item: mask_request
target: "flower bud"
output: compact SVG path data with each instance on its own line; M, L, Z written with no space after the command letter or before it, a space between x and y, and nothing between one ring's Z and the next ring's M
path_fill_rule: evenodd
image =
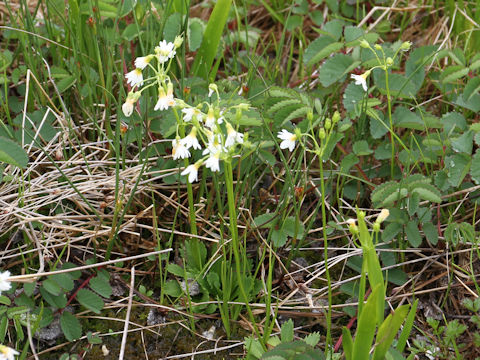
M213 93L218 91L218 88L216 84L212 83L209 86L209 90L208 97L211 97Z
M409 41L405 41L407 42L403 42L400 48L401 50L406 51L410 50L410 49L412 45L413 44Z
M376 220L376 223L381 224L387 217L388 219L389 214L389 210L387 209L382 209L378 216Z
M381 50L382 48L379 44L375 44L374 48L377 50Z
M297 139L299 140L302 136L303 135L300 129L301 128L296 127L294 131L296 138Z
M374 232L377 232L375 233L379 232L380 228L380 224L376 222L373 224L373 228Z
M358 233L358 228L354 219L349 219L346 221L349 226L349 229L351 233L355 235L356 234Z
M335 124L339 121L341 117L339 112L337 111L335 111L332 117L333 124Z
M325 129L323 127L321 128L320 129L318 135L321 140L325 139L326 135Z
M370 44L365 39L361 39L363 40L360 40L360 46L363 48L369 48L370 46Z
M181 36L176 36L174 40L174 45L175 49L177 49L182 45L183 41L183 37Z
M332 122L330 118L327 118L325 121L325 122L324 126L326 130L329 130L331 128Z
M307 113L307 119L310 123L313 119L313 111L311 110L310 109Z
M392 58L391 57L387 57L386 62L387 66L392 66L394 62Z

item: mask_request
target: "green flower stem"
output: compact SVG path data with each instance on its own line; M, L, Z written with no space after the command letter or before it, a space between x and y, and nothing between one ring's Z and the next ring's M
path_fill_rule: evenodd
M390 128L391 138L392 149L391 150L391 168L390 166L391 173L391 177L393 180L394 175L394 171L395 149L395 142L394 137L392 134L394 133L392 115L392 108L390 91L389 86L388 68L387 67L385 63L385 69L384 67L385 75L385 80L387 96L387 100L388 112Z
M262 346L264 346L262 337L261 337L253 315L253 313L249 304L249 299L244 286L244 281L246 277L244 266L242 270L241 264L246 264L245 259L242 259L240 255L239 249L241 245L238 238L237 215L235 201L235 195L233 187L233 172L230 158L225 160L225 179L227 190L227 197L229 212L229 217L230 231L232 238L232 246L235 263L235 267L239 289L244 302L256 335L258 339L262 342Z
M330 350L330 346L332 342L331 337L331 329L332 307L332 289L330 275L328 265L328 242L326 229L327 225L326 213L325 200L325 192L324 173L322 156L324 151L320 151L319 161L320 175L321 202L322 222L322 230L324 242L324 253L325 271L325 275L327 279L328 293L328 308L326 321L327 323L326 346L326 351L328 354Z

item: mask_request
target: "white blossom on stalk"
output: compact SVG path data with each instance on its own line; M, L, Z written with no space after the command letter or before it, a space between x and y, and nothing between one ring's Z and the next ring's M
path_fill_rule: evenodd
M133 87L137 86L138 85L143 85L143 76L142 71L140 68L136 68L125 75L125 76L127 80L127 84L129 84Z
M190 122L194 117L198 120L201 114L199 110L196 108L190 107L188 107L181 110L183 114L184 114L183 119L185 122Z
M15 356L20 354L19 352L11 348L4 345L0 345L0 360L14 360L14 358Z
M297 139L297 135L295 133L291 133L285 129L282 129L282 131L278 132L277 136L282 140L283 140L280 145L280 149L284 149L288 148L291 153L293 151L295 147L295 143Z
M155 48L155 51L158 61L162 64L166 62L170 59L174 57L176 53L174 43L170 42L167 43L166 40L162 40L159 44L160 45Z
M206 161L205 162L205 166L211 170L213 172L219 171L220 169L219 162L220 152L218 151L214 153L210 153L210 155Z
M225 146L228 147L232 146L236 143L243 144L243 136L245 135L234 130L234 128L227 121L226 125L227 129L227 137L225 142Z
M125 115L125 116L129 117L133 113L134 107L135 102L139 99L141 93L139 92L129 92L127 96L127 98L125 102L122 106L122 110Z
M355 85L362 85L364 91L367 91L367 87L366 80L369 75L370 75L371 71L369 70L364 73L360 75L352 74L351 73L351 78L355 80Z
M194 183L192 182L198 181L198 170L202 163L201 162L197 162L194 164L190 165L182 171L181 175L183 176L188 175L188 179L189 183Z
M378 216L376 220L376 223L382 223L385 219L389 217L389 213L390 214L388 209L382 209Z
M6 272L0 273L0 295L2 291L6 291L10 290L11 286L11 284L9 280L10 276L11 275L9 271L4 271Z
M180 158L183 159L190 157L191 155L189 151L184 145L180 139L181 138L177 138L172 141L172 151L173 159L176 160Z
M148 56L140 57L136 58L134 63L137 69L141 69L142 70L149 64L153 57L153 55L146 55Z
M201 147L196 135L197 134L197 130L194 126L188 135L184 138L180 140L180 143L186 147L187 150L191 147L192 147L197 150L201 149Z
M175 106L175 100L173 96L173 86L169 82L167 93L165 93L164 87L160 86L159 89L159 93L158 100L154 108L155 111L160 110L166 110L170 107Z
M218 91L218 88L216 84L212 83L209 86L209 90L208 97L211 97L212 96L214 92Z
M215 126L216 122L216 118L215 117L213 108L209 108L208 112L205 118L205 126L211 129Z

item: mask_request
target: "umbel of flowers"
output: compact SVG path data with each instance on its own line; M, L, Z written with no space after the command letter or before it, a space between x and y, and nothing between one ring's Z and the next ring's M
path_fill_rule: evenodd
M244 135L227 120L227 115L234 113L233 118L239 120L243 111L249 108L249 104L237 104L224 109L220 105L220 96L216 84L209 84L208 101L204 101L194 106L188 104L181 99L175 98L173 84L168 74L171 63L183 41L182 37L176 37L174 42L161 41L152 54L135 59L135 69L126 74L126 80L132 87L122 107L123 112L128 118L133 113L135 104L139 99L143 91L150 87L155 86L158 91L158 97L154 110L164 111L172 108L177 118L176 138L172 140L172 156L174 160L190 158L196 149L202 156L199 160L188 166L182 171L181 175L187 176L190 183L197 181L199 169L204 166L214 172L220 171L220 160L229 160L238 153L237 145L244 145ZM150 77L144 77L144 71L150 69L154 75ZM181 132L189 135L181 137Z

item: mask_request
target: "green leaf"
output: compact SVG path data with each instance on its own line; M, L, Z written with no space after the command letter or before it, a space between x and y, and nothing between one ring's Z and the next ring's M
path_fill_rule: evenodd
M313 332L306 336L303 340L304 342L313 347L314 347L317 345L321 338L319 333L317 332Z
M282 343L289 342L294 340L294 334L293 330L294 326L293 322L290 318L288 321L281 325L281 341Z
M422 228L427 239L432 245L437 245L438 241L438 232L436 227L430 222L426 222L422 224Z
M363 140L359 140L361 141L356 141L353 145L353 152L358 156L362 156L369 155L373 153L373 150L370 149L367 141Z
M112 294L112 288L108 280L106 279L102 276L96 276L90 280L89 284L90 288L98 294L106 298L109 298Z
M381 287L379 284L370 295L359 316L357 329L353 346L352 359L368 359L370 350L375 332L377 315L376 314L377 298L379 295L384 296L381 293Z
M203 39L203 35L205 30L205 24L201 19L197 18L190 18L189 20L187 36L189 51L196 51L200 46Z
M347 86L343 95L343 104L346 110L351 113L355 114L356 117L361 115L361 108L362 102L365 96L365 92L362 87L357 85L353 82L350 82Z
M352 70L352 65L354 65L354 61L351 56L346 55L342 54L336 54L336 55L326 60L319 70L319 79L321 83L324 87L328 87L338 81L344 81L348 72Z
M271 220L275 218L275 213L267 213L258 216L254 218L254 223L256 227L260 227L264 228L266 227L268 228L273 226L276 222Z
M342 35L342 31L344 24L344 22L338 19L333 19L335 20L328 21L324 26L322 30L333 37L336 41L340 39ZM333 3L337 3L336 1Z
M472 179L477 185L480 184L480 149L477 149L476 153L475 154L472 159L472 163L470 171L470 176L471 174Z
M373 357L373 360L384 360L387 352L393 342L396 335L408 313L409 309L409 305L404 305L397 308L394 313L389 315L381 325L378 330L376 340L376 346Z
M416 311L418 303L418 299L417 298L411 307L409 312L406 318L405 324L400 335L395 349L402 353L405 347L407 341L410 336L411 328L412 330L414 322L416 315Z
M281 229L273 229L272 232L271 238L273 243L275 247L279 247L284 246L288 239L286 232Z
M468 102L474 95L479 93L480 91L480 78L479 76L475 76L469 80L464 89L463 96L464 100Z
M419 247L422 242L422 238L418 228L418 224L417 221L409 221L406 226L405 229L405 233L406 231L407 238L412 247L416 248Z
M441 121L444 125L444 130L446 134L450 134L453 132L457 132L466 131L467 129L467 123L463 114L461 114L457 112L450 112L448 113L443 115L441 119Z
M425 130L425 125L419 116L409 110L406 107L398 106L393 115L393 121L395 127L405 128L419 130Z
M60 321L61 328L65 336L69 341L73 341L80 338L82 334L82 327L80 323L77 318L68 311L64 311L61 316Z
M76 76L72 75L69 76L60 80L56 85L60 94L64 92L75 84L77 80Z
M451 144L453 149L457 152L465 153L469 155L471 155L473 147L473 138L474 134L472 130L468 130L460 136L451 140Z
M91 291L86 289L80 289L77 293L77 294L76 298L79 303L88 309L98 314L100 314L100 313L104 306L104 303L100 296L99 296Z
M67 302L67 301L66 297L64 293L62 293L59 295L55 296L53 295L44 288L44 286L40 286L40 292L44 300L53 307L60 309L62 309L66 306Z
M176 36L180 34L181 33L182 25L182 14L178 12L175 12L169 16L165 22L165 24L163 34L163 39L167 41L168 42L173 42Z
M458 79L467 75L469 71L470 71L468 67L464 67L463 65L455 65L447 67L443 70L440 76L440 81L445 84L448 83L456 82Z
M50 278L48 278L42 282L42 287L46 290L51 294L55 296L57 296L61 294L62 293L62 289L60 285L55 281Z
M52 280L61 286L64 290L68 291L68 292L73 290L74 286L74 282L69 273L60 273L62 274L57 274L49 276L50 277L47 278Z
M331 37L327 36L321 36L309 44L305 51L304 58L304 63L308 66L312 66L316 64L321 60L334 53L341 49L343 47L343 43L339 42L335 42Z
M457 187L460 185L464 178L468 174L471 164L472 157L468 155L463 153L459 153L445 158L445 168L448 172L448 181L452 186Z
M342 159L340 167L340 171L344 174L348 174L349 173L351 168L359 162L359 158L354 154L351 153L347 155Z
M300 221L296 221L295 217L291 216L285 219L282 226L282 230L289 236L292 237L301 238L303 237L305 228L303 223Z
M377 204L384 200L386 196L394 192L397 192L399 188L399 184L395 181L389 181L384 183L377 186L374 190L371 195L371 201L375 204Z
M173 280L168 280L164 285L164 286L163 290L165 294L174 297L178 297L182 295L184 293L183 292L178 282Z
M364 31L363 29L356 26L346 26L344 29L344 33L345 41L347 44L352 42L356 40L360 40L360 38L364 35ZM346 45L349 46L351 45Z
M167 271L170 273L179 277L184 277L185 271L183 268L176 264L172 263L168 263L167 267Z
M441 203L441 194L439 190L433 185L426 183L417 183L419 184L415 184L415 185L411 191L414 195L415 193L419 195L421 199L426 200L437 203Z
M343 339L342 343L345 355L346 360L352 360L353 358L353 340L349 329L345 327L343 327L342 331Z
M418 193L412 193L410 197L408 198L407 199L408 208L408 212L410 216L413 216L418 209L420 200L420 197Z
M18 167L23 169L27 166L29 159L27 154L23 148L15 142L11 140L4 137L0 136L0 163L5 162L3 163L11 164Z
M404 198L408 195L408 189L403 187L402 187L386 196L381 203L382 207L387 207L392 204L396 201L398 201Z

